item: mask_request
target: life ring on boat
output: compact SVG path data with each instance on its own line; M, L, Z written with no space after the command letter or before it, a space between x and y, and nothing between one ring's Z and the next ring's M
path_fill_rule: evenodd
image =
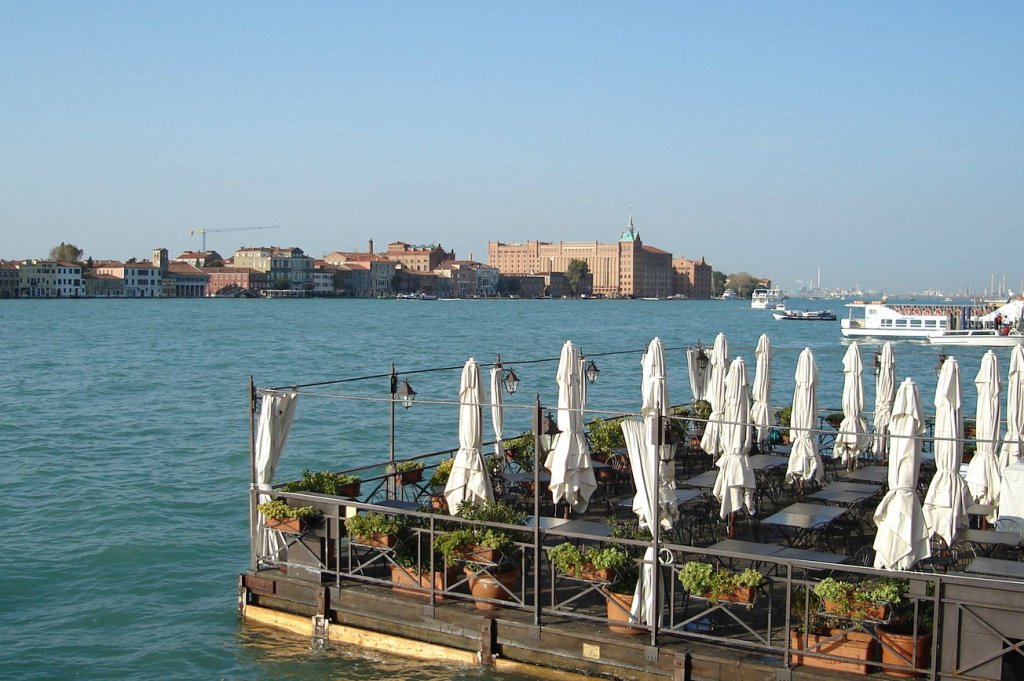
M915 315L920 315L921 313L921 308L917 307L915 307L914 309L913 307L912 314Z

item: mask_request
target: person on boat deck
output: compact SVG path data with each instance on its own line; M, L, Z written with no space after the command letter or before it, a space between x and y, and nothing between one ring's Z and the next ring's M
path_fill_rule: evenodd
M997 313L994 319L994 326L997 330L1002 327L1003 318L1001 313Z

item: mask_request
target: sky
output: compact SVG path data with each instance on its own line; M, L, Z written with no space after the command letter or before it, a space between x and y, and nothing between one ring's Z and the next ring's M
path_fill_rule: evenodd
M684 258L705 258L716 270L769 277L788 291L820 277L822 286L901 292L931 288L983 292L994 278L1019 291L1024 273L1020 251L1024 198L1024 2L986 2L604 2L600 0L545 2L286 2L232 1L70 2L0 0L0 260L42 257L63 240L98 258L146 257L157 246L176 254L202 245L189 230L278 225L278 230L208 233L207 246L226 254L243 245L297 246L316 258L335 250L384 250L390 241L439 244L485 262L488 241L616 241L631 214L643 242Z

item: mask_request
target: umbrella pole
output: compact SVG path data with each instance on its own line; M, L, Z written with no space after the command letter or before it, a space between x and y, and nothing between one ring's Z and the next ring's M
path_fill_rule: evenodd
M735 518L735 512L730 512L728 519L728 539L736 539Z

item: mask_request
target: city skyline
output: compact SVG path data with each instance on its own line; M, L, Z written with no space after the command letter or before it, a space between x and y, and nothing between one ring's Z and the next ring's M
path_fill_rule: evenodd
M718 271L765 275L789 291L821 272L822 288L988 290L993 280L1017 291L1022 275L1012 247L1024 214L1020 88L1022 5L1002 1L969 7L946 2L843 6L806 2L693 4L523 3L507 7L459 3L283 7L262 3L155 5L44 2L5 6L0 12L0 60L8 103L0 113L6 161L0 173L0 259L40 258L61 241L73 242L94 257L125 258L147 254L155 243L179 252L200 247L191 229L281 225L273 234L209 236L208 248L223 251L256 240L298 246L313 255L364 248L367 240L441 244L485 262L488 241L610 241L621 231L631 209L643 241L688 259L706 258Z

